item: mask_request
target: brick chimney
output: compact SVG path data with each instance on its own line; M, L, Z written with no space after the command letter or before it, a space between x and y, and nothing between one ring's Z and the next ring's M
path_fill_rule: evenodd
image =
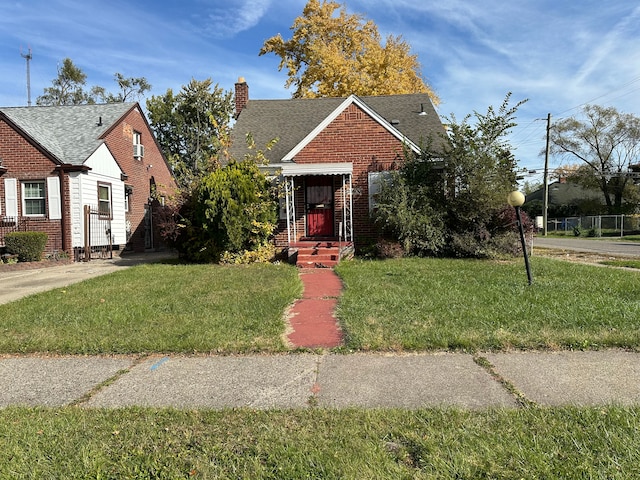
M242 110L245 108L249 101L249 89L248 85L243 77L239 77L238 81L235 85L235 118L238 118Z

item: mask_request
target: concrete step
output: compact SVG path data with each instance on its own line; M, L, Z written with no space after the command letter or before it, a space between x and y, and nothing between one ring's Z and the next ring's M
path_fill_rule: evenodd
M338 264L338 260L302 260L298 259L296 266L299 268L332 268Z

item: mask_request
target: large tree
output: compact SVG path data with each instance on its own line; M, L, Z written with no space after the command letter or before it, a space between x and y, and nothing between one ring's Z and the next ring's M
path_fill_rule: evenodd
M273 53L281 58L279 69L286 68L288 73L287 88L294 86L293 98L336 97L352 94L363 95L379 95L413 93L428 93L435 105L439 101L433 90L425 82L420 73L420 65L416 55L411 54L410 45L400 37L388 36L384 45L376 25L359 14L347 14L345 7L332 0L309 0L300 17L296 18L292 27L293 34L291 39L285 41L280 34L266 40L259 54Z
M225 91L210 79L199 81L192 79L188 85L184 85L176 95L170 88L164 95L151 97L146 103L151 127L163 151L173 168L178 182L183 186L188 186L197 178L215 169L218 155L227 143L229 135L229 127L233 112L233 97L231 92Z
M582 111L583 119L572 117L556 122L550 129L550 150L552 154L567 156L573 160L579 159L582 163L581 168L577 169L575 177L586 187L599 188L603 194L609 214L619 213L625 211L625 204L638 204L638 190L629 174L631 165L639 163L640 147L640 118L630 114L621 113L616 108L593 105L586 105Z
M115 94L107 91L102 87L97 86L92 88L92 95L100 101L104 103L117 103L131 101L139 101L144 94L152 88L145 77L126 77L117 71L114 75L114 79L118 85L120 91Z
M37 105L72 105L101 103L116 103L130 101L134 98L138 100L144 93L150 90L151 86L144 77L133 77L127 78L116 72L114 76L120 91L116 94L109 92L103 87L95 86L88 90L85 89L87 76L80 68L76 66L70 58L65 58L57 70L58 75L52 82L52 86L44 88L44 94L36 99Z

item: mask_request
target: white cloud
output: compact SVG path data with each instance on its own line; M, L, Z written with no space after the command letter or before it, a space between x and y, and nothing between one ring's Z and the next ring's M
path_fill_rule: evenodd
M232 37L257 25L265 14L271 4L271 0L245 0L232 5L228 4L216 8L207 16L212 23L206 27L207 32L215 38L225 38Z

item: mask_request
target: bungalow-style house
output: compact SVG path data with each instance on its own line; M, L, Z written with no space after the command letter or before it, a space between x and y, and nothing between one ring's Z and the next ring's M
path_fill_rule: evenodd
M113 104L0 108L0 246L4 246L4 235L9 231L19 230L44 231L49 235L45 253L63 252L74 254L74 258L88 260L91 255L111 253L112 249L125 248L140 251L159 247L159 238L154 234L152 208L173 192L175 185L171 171L151 131L139 103L111 103Z
M397 168L404 162L404 149L416 152L431 139L437 141L445 130L427 94L417 94L331 98L268 100L249 100L249 86L242 77L235 85L236 122L233 128L231 154L234 159L241 159L252 151L247 147L246 136L251 135L257 149L262 149L269 162L268 170L284 184L284 195L281 201L279 225L275 237L276 246L296 255L298 266L332 266L339 258L341 247L360 248L377 239L378 232L370 217L381 178L388 172ZM264 150L266 145L276 138L277 143L269 150Z

